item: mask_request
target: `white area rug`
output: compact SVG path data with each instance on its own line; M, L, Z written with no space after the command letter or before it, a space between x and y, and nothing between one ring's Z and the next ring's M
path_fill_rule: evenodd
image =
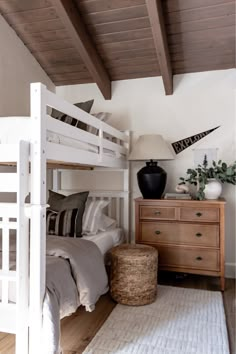
M96 354L125 354L171 354L229 354L228 339L222 297L220 292L180 288L167 286L162 286L158 285L158 295L155 303L149 305L137 307L126 306L118 304L112 312L106 321L83 353Z

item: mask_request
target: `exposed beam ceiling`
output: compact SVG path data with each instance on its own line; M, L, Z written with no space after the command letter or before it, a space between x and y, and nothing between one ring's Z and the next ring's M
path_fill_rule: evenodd
M55 7L58 14L68 33L69 34L74 46L78 52L83 61L92 77L98 86L103 95L105 99L111 99L111 82L109 76L99 55L88 33L81 17L79 13L78 9L72 0L51 0Z
M170 57L168 45L167 41L167 37L164 20L164 17L161 5L161 0L146 0L147 8L152 30L154 42L158 59L160 70L162 77L164 85L166 95L171 95L173 92L173 78Z
M158 2L149 0L71 0L64 1L42 0L0 0L0 12L8 23L37 60L56 86L90 83L96 82L106 97L110 96L110 81L124 80L146 77L154 77L162 75L166 92L172 94L172 75L212 70L219 70L235 68L235 1L231 0L159 0ZM160 7L162 5L163 14Z

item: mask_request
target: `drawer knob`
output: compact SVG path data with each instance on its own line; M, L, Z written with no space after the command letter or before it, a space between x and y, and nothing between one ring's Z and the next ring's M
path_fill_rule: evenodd
M197 212L196 215L197 216L199 217L203 215L202 214L201 212Z
M201 237L202 235L202 234L198 232L197 234L196 232L196 237Z
M161 232L158 230L156 230L155 233L157 235L159 235Z
M202 259L203 258L199 256L197 257L196 258L197 261L201 261Z
M161 213L161 212L157 210L155 211L154 212L155 215L160 215Z

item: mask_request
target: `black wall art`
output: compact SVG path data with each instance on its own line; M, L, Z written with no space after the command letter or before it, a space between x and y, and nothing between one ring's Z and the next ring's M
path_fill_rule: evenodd
M220 127L221 126L218 126L214 128L197 134L172 143L172 146L176 154L180 153L181 152L185 149L189 147L212 132Z

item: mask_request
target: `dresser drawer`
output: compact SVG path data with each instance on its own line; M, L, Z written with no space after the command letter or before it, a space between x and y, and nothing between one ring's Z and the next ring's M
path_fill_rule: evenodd
M173 207L162 207L144 206L140 206L140 219L147 219L164 220L162 219L175 220L176 218L176 209Z
M200 221L214 222L218 222L219 220L219 209L217 208L203 208L201 207L197 208L185 207L181 207L180 210L180 220L185 221Z
M170 246L166 247L158 246L157 248L159 251L159 255L158 257L160 266L164 266L181 267L191 269L207 270L212 271L217 271L220 269L219 265L219 251L215 250L206 250L198 248L194 249L183 248L177 247L172 247Z
M212 247L219 248L219 225L188 224L181 223L153 222L141 222L140 227L141 231L140 240L141 242L150 243L180 244Z

